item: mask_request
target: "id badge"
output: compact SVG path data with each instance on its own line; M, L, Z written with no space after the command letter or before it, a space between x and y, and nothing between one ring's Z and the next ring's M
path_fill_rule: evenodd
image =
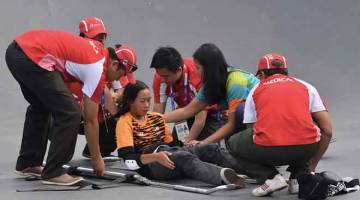
M175 123L175 129L177 134L178 140L182 141L183 143L185 140L185 139L189 134L189 130L188 125L186 121L182 121L182 122Z

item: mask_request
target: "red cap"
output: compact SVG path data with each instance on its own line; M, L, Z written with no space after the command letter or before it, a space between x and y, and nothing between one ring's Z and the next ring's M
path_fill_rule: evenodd
M127 73L131 73L137 70L137 64L136 66L137 58L135 50L130 46L126 44L121 44L123 45L116 45L115 50L115 52L119 60L123 65L125 68Z
M265 69L287 69L287 65L286 58L283 56L277 53L269 53L271 54L267 54L261 57L258 64L258 70L256 74L257 76L259 72L259 71Z
M101 19L94 17L86 17L86 18L80 21L79 27L80 33L83 33L86 37L91 38L93 38L98 35L103 33L107 35L107 31L103 22Z

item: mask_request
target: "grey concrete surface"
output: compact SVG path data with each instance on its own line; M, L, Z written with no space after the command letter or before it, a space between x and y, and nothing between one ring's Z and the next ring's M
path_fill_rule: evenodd
M109 30L108 46L118 43L131 43L138 52L140 70L136 73L138 78L150 84L153 72L149 68L151 57L157 47L164 45L173 45L185 56L190 56L199 45L205 42L215 42L223 51L229 63L248 71L255 72L258 58L271 51L276 51L287 56L290 74L314 84L326 102L333 120L334 132L337 141L331 145L325 157L319 165L318 171L331 170L342 176L360 177L358 155L359 150L360 108L358 104L360 93L358 78L360 74L360 41L358 36L360 32L360 1L356 0L302 0L180 0L38 0L2 0L0 4L0 89L1 93L0 104L0 199L102 199L257 199L250 196L251 186L242 190L219 193L209 196L200 195L149 187L131 186L95 191L16 193L16 189L29 187L36 183L26 182L18 178L12 173L19 148L26 104L20 93L19 87L7 69L4 59L4 54L7 46L16 35L30 29L41 28L61 29L77 33L78 21L86 16L96 16L103 19ZM283 191L265 199L297 199ZM360 192L337 197L334 199L360 199ZM80 137L75 158L80 158L80 149L85 141Z

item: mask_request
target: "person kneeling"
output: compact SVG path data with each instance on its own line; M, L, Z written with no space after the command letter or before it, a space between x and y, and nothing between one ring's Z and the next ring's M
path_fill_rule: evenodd
M294 194L298 193L299 187L297 179L301 174L314 171L319 161L327 149L332 135L332 129L330 116L323 101L315 87L304 81L288 75L288 67L285 57L277 53L271 53L261 57L259 61L257 75L261 81L253 87L248 96L245 104L244 121L250 128L234 135L228 140L228 149L246 171L250 177L255 178L261 183L265 183L251 192L255 196L265 196L288 187L289 193ZM289 184L275 167L283 165L289 165L287 171L290 171Z

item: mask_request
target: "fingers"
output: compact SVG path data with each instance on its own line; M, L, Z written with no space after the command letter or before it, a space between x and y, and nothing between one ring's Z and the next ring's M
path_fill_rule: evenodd
M105 170L105 164L102 158L98 158L100 159L93 160L91 161L94 173L95 174L98 176L104 176Z
M189 143L193 145L195 145L201 142L197 140L191 140Z
M168 156L167 158L167 162L169 170L170 169L174 169L175 167L175 165L173 161L172 162Z
M201 143L201 141L196 140L193 140L189 141L187 144L186 142L186 146L194 146Z
M94 170L94 173L98 176L102 176L100 177L104 176L104 170Z
M169 156L173 155L170 152L164 151L160 153L163 155L161 164L165 167L172 170L176 167L175 166L174 162L170 160Z
M175 164L174 163L170 161L171 162L165 162L163 166L167 168L172 170L175 169Z

